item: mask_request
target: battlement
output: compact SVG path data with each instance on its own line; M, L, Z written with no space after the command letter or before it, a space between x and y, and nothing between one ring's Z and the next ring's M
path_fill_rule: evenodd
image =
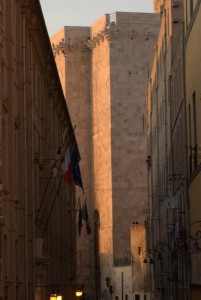
M162 12L165 0L154 0L154 13L161 13Z
M57 39L53 38L53 42L52 46L54 54L60 54L61 50L64 55L65 55L67 51L74 51L78 50L83 52L87 50L91 50L103 42L108 41L108 43L114 42L119 38L123 38L125 43L129 42L129 40L141 39L147 41L153 37L155 40L158 33L156 29L158 25L158 15L151 13L143 13L117 12L113 14L107 14L103 16L96 22L90 27L77 27L65 26L65 37Z

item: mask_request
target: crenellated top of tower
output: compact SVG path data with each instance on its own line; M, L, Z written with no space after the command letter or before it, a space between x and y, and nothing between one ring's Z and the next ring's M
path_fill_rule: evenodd
M154 13L161 13L162 9L164 5L165 0L153 0L154 2Z
M52 46L53 51L55 55L59 55L61 51L65 55L69 50L73 52L81 49L82 53L87 50L91 50L101 43L107 41L110 45L112 41L114 43L119 39L124 39L124 42L129 43L129 41L133 43L137 40L142 39L149 42L149 39L155 38L158 33L156 29L159 25L160 16L152 13L135 13L117 12L113 14L107 14L103 16L89 28L81 27L71 27L65 26L65 32L64 37L53 41Z

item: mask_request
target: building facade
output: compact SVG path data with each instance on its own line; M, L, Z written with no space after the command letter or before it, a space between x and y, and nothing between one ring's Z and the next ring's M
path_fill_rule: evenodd
M201 280L200 276L201 264L201 255L198 246L200 245L200 235L199 236L201 222L200 205L200 184L201 180L200 165L201 161L200 150L201 141L200 140L200 122L199 113L201 108L200 105L200 78L201 74L200 59L200 55L199 55L201 47L200 39L197 37L200 35L201 27L201 1L184 1L185 7L184 11L185 19L185 59L186 99L187 125L188 147L188 183L189 197L190 219L190 227L191 245L192 249L191 256L192 270L191 272L192 276L191 280L192 300L200 299L201 295L201 286L200 284ZM199 245L195 245L197 241Z
M183 21L183 1L171 1L167 0L163 3L161 14L161 23L160 30L157 42L153 67L150 78L148 90L148 165L149 179L150 219L150 233L151 237L150 250L150 255L154 260L153 276L154 280L153 285L153 299L190 299L190 293L189 286L190 278L189 247L188 243L189 235L189 206L187 188L187 163L186 117L184 67L184 44Z
M74 234L76 230L75 215L69 216L68 210L73 210L75 206L75 189L68 190L63 178L60 168L61 160L67 147L75 142L74 133L64 97L39 1L25 0L26 1L4 0L0 2L0 22L1 26L0 37L0 145L0 221L0 299L37 299L44 300L49 298L51 293L61 293L64 299L69 299L69 295L74 287L75 259L72 254L75 250ZM55 171L58 165L58 172Z
M56 61L73 124L80 124L76 128L76 137L82 158L81 167L85 193L92 229L92 233L88 238L84 230L78 241L77 266L77 277L83 286L88 298L93 297L107 299L111 297L122 297L122 291L119 287L123 270L128 261L125 257L131 250L131 236L130 225L134 222L143 223L147 218L147 191L146 156L146 88L160 20L160 15L133 13L117 13L110 15L106 15L101 18L90 27L65 27L51 38ZM133 287L128 284L123 294L133 298ZM131 283L131 271L128 277ZM105 279L110 279L109 286Z

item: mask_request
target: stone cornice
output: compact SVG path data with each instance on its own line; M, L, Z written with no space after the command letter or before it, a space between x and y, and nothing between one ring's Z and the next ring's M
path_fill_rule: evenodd
M145 40L148 41L152 36L151 30L143 30L142 28L140 31L137 25L139 24L135 24L135 28L128 28L128 26L123 27L121 28L117 27L115 22L111 22L109 25L103 28L95 35L90 38L86 38L81 40L79 40L75 38L74 39L70 38L66 41L65 42L63 38L59 43L56 44L52 43L52 48L54 55L58 55L61 53L65 56L68 51L72 51L80 50L83 52L88 51L86 50L91 50L101 43L107 41L110 45L110 42L118 40L118 38L122 36L131 40L135 40L138 36L142 36L143 35Z

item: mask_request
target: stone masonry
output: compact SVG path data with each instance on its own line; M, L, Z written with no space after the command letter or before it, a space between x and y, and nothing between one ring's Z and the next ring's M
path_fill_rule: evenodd
M154 3L154 12L157 13L161 13L162 12L162 8L164 4L165 0L155 0L153 1Z
M84 284L87 298L94 297L97 289L101 285L101 297L105 299L109 296L105 281L106 276L112 278L115 272L115 260L124 256L125 251L130 251L131 246L130 237L130 225L136 221L141 223L146 220L147 196L147 186L146 159L147 155L146 136L146 90L160 19L159 15L143 13L124 13L118 12L112 15L105 15L90 27L65 27L52 38L53 48L72 122L76 127L75 132L82 159L80 163L85 192L85 196L79 195L81 201L86 197L92 230L92 234L88 236L83 228L81 237L77 237L77 274L78 282ZM99 266L94 258L96 254L94 250L96 246L94 240L95 231L93 222L94 210L99 213L99 220L98 241L96 240L98 247L101 276L98 270Z

